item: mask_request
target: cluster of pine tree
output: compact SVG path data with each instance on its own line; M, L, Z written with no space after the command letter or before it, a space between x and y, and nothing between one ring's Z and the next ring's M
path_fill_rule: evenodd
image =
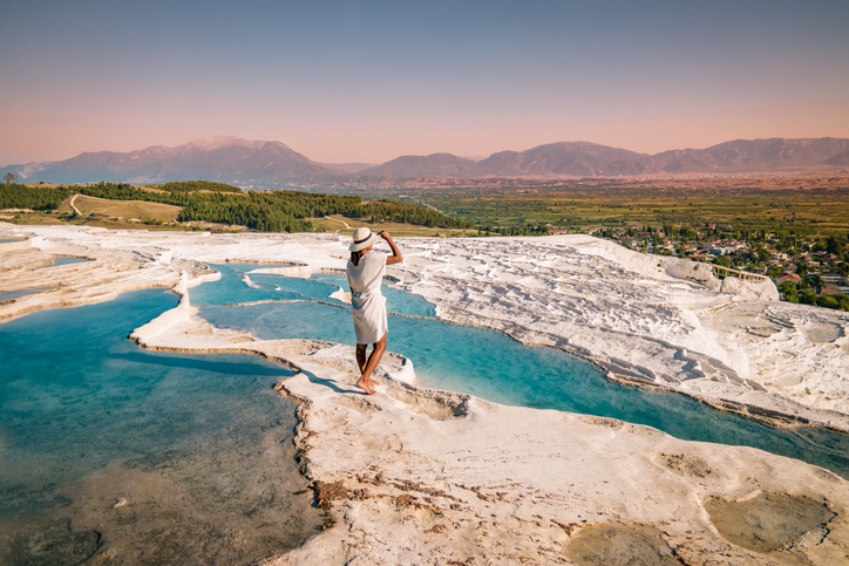
M58 189L41 187L31 187L15 184L0 185L0 209L28 209L42 211L55 210L67 198L71 195L72 191L62 188Z
M385 200L365 201L358 203L357 207L344 212L348 217L369 218L371 222L377 223L384 222L401 222L430 227L453 228L471 228L472 224L466 221L449 217L442 213L424 206Z
M257 191L243 192L229 185L204 181L189 181L160 184L154 192L122 183L101 183L84 186L72 186L55 189L10 185L0 188L0 208L30 208L40 210L54 210L67 197L75 193L112 200L136 200L181 206L179 221L202 221L226 224L242 225L257 231L309 231L313 228L306 219L338 214L357 219L367 219L373 222L398 222L445 228L465 228L471 225L467 222L455 219L423 206L385 200L365 201L359 196L317 194L297 191Z
M308 221L298 218L283 209L258 203L255 199L240 197L225 197L217 194L213 196L223 198L208 198L194 199L182 209L178 217L179 221L202 221L246 226L252 230L270 232L297 232L312 231L312 226Z
M93 197L115 200L136 200L183 206L192 200L192 193L175 192L177 193L148 191L123 183L109 183L101 182L93 185L77 186L72 185L67 188L73 192Z

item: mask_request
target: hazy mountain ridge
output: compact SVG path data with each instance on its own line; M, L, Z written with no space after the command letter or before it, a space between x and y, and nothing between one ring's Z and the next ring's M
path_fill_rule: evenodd
M478 161L446 153L436 153L425 156L402 156L377 166L353 164L319 164L278 141L246 140L233 137L214 137L195 140L176 147L155 146L128 152L85 152L67 160L0 167L0 175L10 171L26 182L42 181L68 183L105 180L144 183L197 179L219 181L243 186L280 187L290 183L329 185L345 182L367 182L374 179L506 177L610 177L652 174L719 173L759 173L849 167L849 138L820 138L733 140L702 149L677 149L651 155L587 142L560 142L541 145L522 151L500 151Z
M542 145L523 151L501 151L477 162L450 154L438 153L425 156L405 156L359 172L360 175L391 178L455 177L610 177L652 174L774 172L822 167L837 167L849 165L849 139L827 138L797 139L772 138L753 140L735 140L702 149L681 149L667 151L652 155L586 142L560 142Z
M829 160L849 150L849 139L829 138L801 138L795 139L772 138L768 139L744 140L729 141L703 149L686 149L660 153L653 156L655 171L664 172L691 172L749 172L778 171L790 169L832 165Z
M522 152L508 151L499 152L480 162L483 169L489 176L571 176L590 177L616 175L631 175L646 172L645 160L651 156L630 151L587 142L559 142L535 147Z
M335 173L313 162L305 156L276 141L247 140L231 137L216 137L197 140L175 147L155 146L123 153L108 151L82 153L68 160L6 167L3 171L10 170L26 181L46 181L67 183L101 181L120 181L140 183L203 179L237 184L241 186L260 185L274 186L282 182L317 182L334 179Z
M435 153L427 156L402 156L380 165L357 172L358 175L372 177L407 178L412 177L474 177L481 176L482 172L478 162L448 153Z

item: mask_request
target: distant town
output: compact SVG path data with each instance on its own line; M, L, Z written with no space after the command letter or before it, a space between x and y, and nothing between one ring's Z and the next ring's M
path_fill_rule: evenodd
M735 276L734 270L766 276L775 281L783 300L849 311L849 234L842 238L831 236L825 239L801 238L793 234L778 234L763 230L752 233L736 232L732 235L724 233L716 224L705 224L700 230L688 227L654 229L648 226L641 230L633 228L605 228L588 231L593 235L613 240L630 249L660 255L671 255L730 269L717 270L720 276ZM557 229L551 226L551 232L556 233Z

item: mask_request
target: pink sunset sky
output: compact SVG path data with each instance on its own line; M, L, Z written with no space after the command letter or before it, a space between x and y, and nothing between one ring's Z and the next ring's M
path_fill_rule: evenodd
M648 2L350 2L150 3L82 2L31 3L14 0L4 4L4 33L0 35L0 64L4 76L0 165L67 158L84 151L137 149L153 145L177 145L199 137L222 135L281 141L318 162L382 162L400 155L445 151L466 156L484 156L503 149L524 149L547 142L584 140L649 153L684 147L704 147L735 138L849 136L849 2Z

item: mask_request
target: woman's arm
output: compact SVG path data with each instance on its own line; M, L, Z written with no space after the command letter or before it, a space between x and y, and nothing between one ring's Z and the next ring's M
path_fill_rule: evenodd
M392 265L397 264L403 261L403 256L398 248L389 232L385 231L379 232L379 236L385 240L391 248L393 255L387 258L386 263L388 265Z

